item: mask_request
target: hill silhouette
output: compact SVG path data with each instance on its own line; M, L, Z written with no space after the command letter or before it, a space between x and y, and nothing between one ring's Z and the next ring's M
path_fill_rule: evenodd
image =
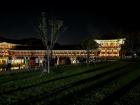
M41 39L34 38L30 38L20 39L19 40L15 39L11 39L3 37L0 36L0 42L5 42L9 43L18 44L18 46L14 49L17 50L45 50L46 49L44 45L43 44ZM56 43L54 47L54 50L79 50L83 48L79 45L61 45L58 43Z

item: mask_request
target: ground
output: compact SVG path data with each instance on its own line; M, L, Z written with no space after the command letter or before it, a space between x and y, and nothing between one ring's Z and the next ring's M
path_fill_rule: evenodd
M44 73L40 70L26 71L18 71L4 72L0 73L0 105L26 105L24 104L33 105L110 105L108 104L115 105L140 105L140 100L139 102L140 94L140 71L139 62L123 61L115 61L111 62L104 62L91 65L82 64L74 65L65 65L51 68L51 74Z

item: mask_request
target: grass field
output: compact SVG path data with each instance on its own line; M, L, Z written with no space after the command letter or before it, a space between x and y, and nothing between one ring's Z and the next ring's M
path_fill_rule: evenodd
M50 74L46 74L39 70L34 71L8 72L4 73L0 73L0 105L140 105L140 100L139 102L140 94L140 69L139 62L113 61L115 62L111 62L99 63L95 65L72 65L60 66L56 68L52 68Z

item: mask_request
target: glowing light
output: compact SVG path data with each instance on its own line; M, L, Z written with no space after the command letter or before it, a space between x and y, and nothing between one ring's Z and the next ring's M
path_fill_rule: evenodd
M121 48L120 45L123 44L124 44L125 38L123 39L118 39L104 40L95 40L100 46L99 45L100 52L100 56L119 56L119 52Z

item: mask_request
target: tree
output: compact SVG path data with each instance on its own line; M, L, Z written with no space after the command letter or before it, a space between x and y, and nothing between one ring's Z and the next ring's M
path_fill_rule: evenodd
M139 52L140 48L139 45L140 47L140 33L136 33L133 32L129 33L128 33L126 37L126 41L125 42L124 47L128 53L129 50L132 55L133 57L134 55L134 54Z
M87 37L89 38L84 39L81 43L82 48L86 50L87 54L87 63L89 63L90 54L91 50L98 48L98 44L93 40L95 39L91 37ZM94 51L94 53L95 53L95 52Z
M123 52L131 54L133 56L136 52L139 53L140 49L139 45L140 47L140 33L138 32L132 32L126 33L119 31L121 32L115 32L113 33L117 35L117 38L125 38L125 42L122 46L121 44L121 52Z
M41 20L39 24L39 30L40 34L39 34L42 40L42 41L46 48L47 62L48 69L46 66L46 62L45 65L45 67L49 74L50 72L50 56L52 52L54 46L58 38L58 37L62 31L63 21L59 20L56 20L52 18L51 20L46 20L45 12L42 12L42 15ZM49 37L50 39L50 44L49 41Z
M127 34L121 31L116 31L118 32L112 32L115 37L115 38L120 39L126 39L124 40L125 43L121 44L120 47L121 45L120 55L121 59L126 51L126 43L125 45L126 41L128 40L126 40Z

